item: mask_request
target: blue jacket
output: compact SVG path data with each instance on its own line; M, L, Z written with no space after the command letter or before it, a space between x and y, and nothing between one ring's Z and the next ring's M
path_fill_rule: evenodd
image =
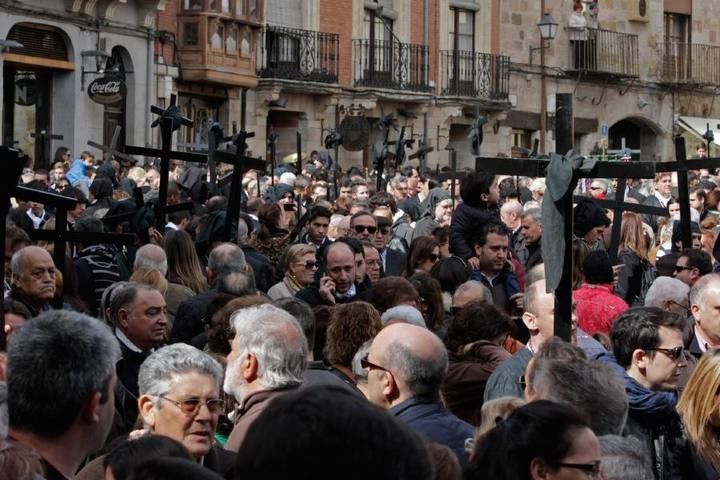
M74 160L70 169L66 175L67 180L69 181L71 185L82 189L87 195L87 189L89 188L90 182L89 178L86 173L87 167L83 160L77 159Z
M465 441L474 436L474 429L470 424L453 415L438 401L427 401L411 398L391 408L389 412L395 416L429 442L445 445L453 451L462 465L466 465L469 460L469 456L465 449Z

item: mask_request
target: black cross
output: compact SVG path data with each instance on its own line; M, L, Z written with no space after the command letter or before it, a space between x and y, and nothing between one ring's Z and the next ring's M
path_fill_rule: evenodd
M86 141L87 145L91 146L100 150L104 153L103 158L105 160L110 160L114 158L124 160L132 165L136 164L139 161L136 158L126 154L117 148L122 128L120 125L116 126L109 146L106 146L91 140Z
M603 209L613 210L613 217L611 237L611 241L608 254L612 264L616 264L620 239L623 212L627 211L642 214L660 216L667 216L668 212L666 208L630 203L626 203L624 200L626 185L626 178L619 178L617 181L617 186L614 199L599 199L577 195L573 197L575 202L589 198L594 204Z
M425 142L425 140L421 138L418 142L417 151L410 155L409 155L408 159L411 160L417 158L419 159L419 165L421 172L421 176L425 173L421 171L423 171L426 164L426 160L427 154L433 152L434 148Z
M226 142L232 139L232 137L225 137L223 127L217 122L213 122L209 129L208 142L207 144L178 142L177 147L186 148L194 152L207 154L207 161L210 183L216 184L217 180L217 170L215 158L215 153L221 143Z
M34 132L29 135L36 140L36 145L39 145L39 154L36 163L35 161L36 169L46 168L44 169L49 169L50 163L49 157L51 149L51 140L63 140L65 136L51 133L45 130L42 130L38 133Z
M572 287L573 203L573 192L580 178L653 178L655 173L655 164L651 162L597 162L591 171L585 176L575 172L568 188L561 200L564 230L565 247L562 276L555 293L555 334L569 342L571 331L572 301ZM544 177L550 160L536 159L515 159L488 157L476 157L476 172L534 177ZM572 94L558 94L556 100L556 150L563 152L571 150L573 142L572 119ZM552 201L548 198L544 201Z
M159 205L157 220L158 229L164 228L167 202L167 192L169 180L170 160L172 159L189 162L202 163L207 163L207 155L199 153L172 151L172 140L173 132L182 126L193 127L193 123L190 119L184 118L176 104L176 96L172 93L169 107L164 110L156 106L151 106L151 112L159 116L150 126L153 128L160 125L161 143L161 149L132 146L125 146L124 150L126 154L150 157L159 157L161 162L160 183L158 199Z
M396 143L389 140L390 129L397 130L396 121L393 114L391 113L382 116L378 123L378 127L383 131L383 143L378 142L373 145L373 152L375 159L375 164L377 177L376 182L376 191L381 192L383 189L383 176L385 169L386 160L388 152L388 146Z
M658 173L665 172L677 172L678 184L678 194L680 206L680 216L681 240L684 248L692 248L691 223L687 172L690 170L709 169L720 168L720 158L715 157L711 158L687 159L685 140L683 137L676 137L674 143L675 147L676 161L670 162L660 162L656 164L656 170Z
M216 161L233 165L233 171L231 175L231 186L228 204L228 208L223 233L223 237L224 241L230 241L232 234L232 224L238 220L240 211L241 191L241 180L245 172L252 169L264 171L266 167L266 162L260 159L245 156L245 152L247 148L246 139L255 136L254 132L249 132L241 131L233 137L232 142L234 146L234 151L230 150L220 150L216 151L215 156ZM260 180L258 176L258 185Z
M276 148L277 140L279 136L274 130L271 125L270 133L267 140L270 151L269 160L270 158L270 170L271 186L274 186L274 174L276 166L276 158L277 153Z

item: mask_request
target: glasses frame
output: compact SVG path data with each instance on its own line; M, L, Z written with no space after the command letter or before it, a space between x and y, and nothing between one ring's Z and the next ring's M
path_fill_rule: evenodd
M308 261L306 262L292 262L296 265L300 265L309 270L314 270L318 268L318 262Z
M596 477L600 472L600 460L592 463L587 464L575 463L567 463L561 462L554 465L560 467L570 468L580 470L591 474Z
M360 234L366 231L371 235L375 235L378 231L378 227L377 226L365 225L355 225L351 228L358 234Z
M180 401L169 398L163 395L159 395L158 397L171 403L177 406L182 412L191 417L196 416L199 412L201 407L205 405L211 415L219 415L225 410L225 401L219 398L216 398L204 401L192 398ZM193 412L188 411L183 408L183 404L189 401L198 401L197 406ZM215 414L213 410L210 406L210 402L215 402L219 407Z
M676 362L680 360L683 356L685 349L683 346L679 346L672 349L662 348L653 348L643 349L646 351L657 351L662 353L672 360Z
M360 361L361 367L364 369L372 370L373 369L379 370L390 373L392 376L392 372L386 368L371 362L368 360L369 354L366 354Z

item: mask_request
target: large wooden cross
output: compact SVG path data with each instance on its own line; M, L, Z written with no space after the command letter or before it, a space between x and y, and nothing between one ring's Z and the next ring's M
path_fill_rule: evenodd
M565 242L562 275L559 285L555 291L555 334L566 340L570 340L572 309L572 271L573 220L573 192L580 178L653 178L655 173L655 164L651 162L618 163L614 162L597 162L590 172L584 175L574 172L568 188L559 202L564 220L564 230L563 235ZM550 161L545 159L515 159L488 157L476 157L476 172L534 177L544 177ZM572 105L572 94L558 94L556 98L556 151L565 152L572 150L573 142L572 124L573 120ZM544 201L551 201L548 196Z
M100 143L89 140L85 143L90 146L98 149L103 152L103 160L111 160L114 158L124 160L133 165L137 163L138 159L127 154L118 149L118 144L122 128L120 125L116 126L109 146L106 146Z
M193 152L181 152L172 150L172 140L173 132L183 126L192 127L193 123L190 119L183 117L179 109L176 105L176 96L172 93L169 107L165 109L152 105L150 111L159 116L151 125L152 129L159 125L161 137L161 149L132 146L125 146L124 150L126 154L150 157L158 157L161 163L160 180L158 199L160 208L156 219L159 230L164 228L167 203L167 194L169 179L170 162L172 159L189 162L202 163L207 163L207 155Z
M684 248L692 248L691 224L688 183L688 171L693 170L720 168L720 158L715 157L709 158L687 159L685 140L683 137L676 137L674 141L676 160L671 162L660 162L656 164L656 170L658 173L665 172L676 172L678 183L678 194L680 206L680 216L681 240Z
M208 136L208 144L196 143L190 143L178 142L176 146L184 148L197 153L203 153L207 155L207 163L210 183L216 184L217 180L217 163L215 159L215 154L221 143L230 141L233 137L226 137L222 126L217 122L213 122L209 129Z
M36 144L39 145L39 155L35 162L35 169L39 169L43 168L49 170L50 164L51 140L64 140L64 135L54 134L45 130L41 130L40 132L33 132L29 135L36 140Z

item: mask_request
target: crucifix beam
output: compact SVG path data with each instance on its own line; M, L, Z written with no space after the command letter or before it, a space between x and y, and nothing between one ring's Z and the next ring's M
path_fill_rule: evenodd
M111 160L114 158L124 160L132 164L136 164L139 160L117 149L120 136L122 130L122 126L116 126L112 138L110 145L106 146L88 139L86 143L90 146L100 150L107 156L106 160Z

